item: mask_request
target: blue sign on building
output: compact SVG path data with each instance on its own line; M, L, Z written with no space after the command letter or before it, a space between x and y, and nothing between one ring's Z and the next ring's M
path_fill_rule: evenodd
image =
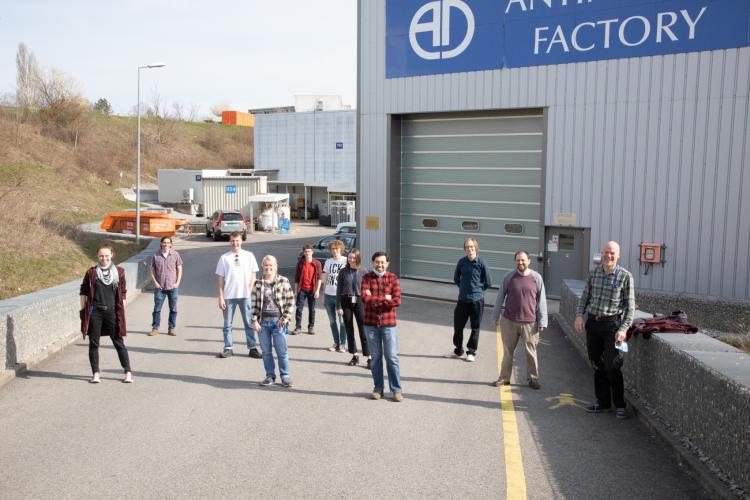
M343 149L343 142L336 142L336 147L337 151L339 149Z
M534 66L742 47L750 45L750 1L746 0L386 0L386 78Z
M202 175L198 174L195 175L195 180L196 182L200 182L202 179Z
M226 185L225 188L225 193L230 194L235 194L237 189L236 186L237 185Z

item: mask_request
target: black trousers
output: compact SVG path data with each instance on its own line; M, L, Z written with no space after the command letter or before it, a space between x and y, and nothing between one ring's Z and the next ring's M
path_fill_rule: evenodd
M590 316L586 322L586 336L588 357L594 369L594 376L595 394L599 405L604 408L610 408L614 402L615 408L626 408L624 397L624 384L621 369L624 359L621 352L615 348L615 338L619 323L615 321L597 321Z
M366 336L363 325L364 305L360 297L356 297L356 304L351 304L351 296L342 296L341 303L343 314L343 318L347 336L348 350L350 354L357 354L357 347L354 334L354 329L353 318L356 319L363 356L369 356L369 350Z
M458 355L463 354L463 330L466 324L467 320L470 320L471 334L467 343L466 348L467 353L471 354L475 354L478 347L479 335L483 312L484 304L484 299L477 301L457 301L454 313L454 332L453 341L455 348L454 352Z
M305 302L307 302L308 310L308 328L313 328L315 321L315 300L314 291L310 290L310 291L300 289L297 294L296 299L296 303L295 320L296 328L301 329L302 318Z
M131 372L128 352L122 339L117 332L117 324L114 310L102 311L95 308L91 316L88 329L89 347L89 357L92 373L99 372L99 355L98 351L100 343L101 336L110 336L116 350L121 366L125 372Z

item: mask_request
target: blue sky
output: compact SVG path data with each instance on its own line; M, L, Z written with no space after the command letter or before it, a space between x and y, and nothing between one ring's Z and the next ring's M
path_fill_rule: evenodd
M294 104L294 94L340 94L346 104L356 105L356 0L234 0L195 1L191 0L131 0L125 1L85 0L4 0L0 4L0 94L15 93L15 56L19 42L25 43L43 67L55 67L75 80L82 95L92 101L102 97L109 100L117 114L126 114L135 108L137 100L137 67L157 62L165 63L167 67L141 71L141 100L147 102L157 93L168 103L178 102L187 110L196 106L199 118L208 116L212 105L224 102L239 110L251 108Z

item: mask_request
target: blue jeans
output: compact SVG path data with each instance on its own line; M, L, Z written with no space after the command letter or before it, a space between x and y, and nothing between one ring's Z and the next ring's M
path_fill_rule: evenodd
M178 289L164 290L160 288L154 288L154 308L152 316L152 329L158 330L160 326L161 312L165 298L168 299L169 307L169 311L168 326L169 330L174 330L176 325L178 293Z
M260 342L262 350L263 362L266 375L275 380L275 366L272 351L272 343L278 359L279 371L283 382L289 375L289 365L287 347L287 341L288 325L280 329L276 321L270 321L264 320L260 322L261 328L259 335Z
M336 313L336 295L325 295L325 308L328 316L333 338L334 344L338 346L347 344L346 335L346 330L343 322L343 318Z
M367 338L369 350L372 357L371 371L374 383L374 390L382 391L384 387L383 370L383 356L385 359L388 375L389 388L392 393L401 392L402 390L400 382L400 368L398 354L398 341L397 332L395 327L381 327L364 325Z
M250 318L250 298L239 298L237 299L224 299L227 307L223 311L224 324L223 327L224 347L228 349L232 349L233 343L232 326L235 310L238 305L244 326L248 349L256 348L256 341Z
M297 294L296 299L296 305L295 320L296 328L301 329L303 310L306 301L308 308L308 327L309 329L313 327L315 322L315 292L312 290L309 291L300 289Z

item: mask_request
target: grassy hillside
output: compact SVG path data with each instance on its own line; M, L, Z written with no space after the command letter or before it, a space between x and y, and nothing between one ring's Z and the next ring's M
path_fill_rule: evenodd
M122 197L116 188L133 186L135 182L135 149L136 123L133 117L110 117L91 113L73 141L70 134L60 134L35 120L33 115L22 117L14 108L0 108L0 271L0 300L78 278L93 263L97 238L79 234L77 224L101 220L106 212L135 206ZM252 164L252 128L226 127L215 124L158 121L142 118L141 182L155 182L159 168L247 168ZM120 262L138 251L133 242L122 240L116 246L116 261Z

